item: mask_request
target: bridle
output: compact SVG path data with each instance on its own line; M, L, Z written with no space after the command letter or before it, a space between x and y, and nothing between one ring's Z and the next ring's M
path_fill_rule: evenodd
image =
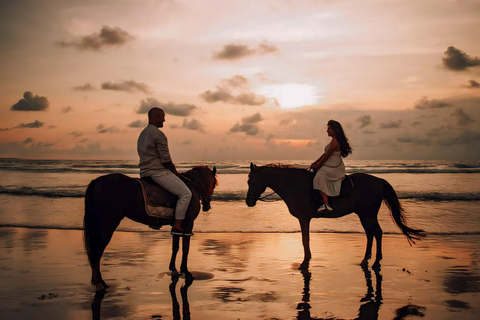
M209 207L210 205L210 203L213 197L213 194L209 195L208 196L208 192L203 188L193 179L189 177L183 176L184 179L188 181L193 185L197 192L200 196L202 206L208 205Z
M247 192L247 197L250 197L252 200L257 201L261 201L268 202L275 201L277 200L271 199L265 200L266 198L271 196L277 193L274 190L273 192L263 196L256 196L251 192Z

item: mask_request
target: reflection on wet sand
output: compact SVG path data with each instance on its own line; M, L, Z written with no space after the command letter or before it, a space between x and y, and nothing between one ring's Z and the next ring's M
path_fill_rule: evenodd
M374 270L376 284L375 291L373 287L372 272L366 267L362 269L364 273L366 283L367 291L364 297L360 299L361 303L359 309L358 316L352 320L378 320L380 307L383 303L382 290L382 284L383 278L379 270ZM334 317L324 318L311 317L310 310L310 282L312 275L308 269L301 271L304 281L304 286L302 294L302 302L298 303L296 308L298 311L296 319L299 320L341 320L341 318ZM396 310L396 316L392 320L402 320L412 316L424 317L425 307L409 304Z
M181 320L183 315L183 320L190 320L190 308L188 298L188 289L194 281L194 277L186 277L184 285L180 288L180 292L183 306L181 314L180 311L180 305L177 298L176 292L176 288L179 278L178 272L171 276L172 283L169 286L169 290L172 301L172 312L174 320ZM121 305L117 304L115 299L110 299L109 308L108 310L104 310L103 314L105 318L119 317L120 318L128 318L133 315L129 310ZM101 315L102 303L109 289L105 289L97 291L91 304L92 316L92 320L97 320L101 319ZM161 314L155 314L150 316L150 319L161 319L163 318Z
M367 268L363 268L367 288L367 292L364 297L360 300L361 304L359 310L358 316L355 320L365 319L370 320L378 319L379 310L382 304L382 276L379 271L375 271L376 281L376 290L373 289L371 271ZM302 301L298 304L296 309L299 310L297 316L297 320L321 319L325 319L327 318L312 318L310 314L310 282L312 275L310 271L306 270L301 271L304 281L304 286L302 294ZM330 317L328 319L340 319Z

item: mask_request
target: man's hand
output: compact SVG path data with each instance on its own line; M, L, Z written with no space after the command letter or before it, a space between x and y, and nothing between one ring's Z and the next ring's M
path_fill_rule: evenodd
M175 166L172 161L170 161L168 162L162 163L162 164L165 168L169 170L176 175L179 176L179 173L177 171Z

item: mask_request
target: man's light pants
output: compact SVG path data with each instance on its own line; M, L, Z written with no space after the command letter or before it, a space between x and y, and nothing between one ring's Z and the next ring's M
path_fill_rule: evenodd
M186 213L192 194L190 190L182 180L177 176L169 170L165 170L154 174L150 176L157 184L161 186L165 189L174 194L178 197L178 199L175 210L175 219L180 220L185 218Z

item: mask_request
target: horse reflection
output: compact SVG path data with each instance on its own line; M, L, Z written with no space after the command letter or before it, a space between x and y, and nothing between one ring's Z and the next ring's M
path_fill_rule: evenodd
M367 288L367 292L364 297L360 300L361 304L359 310L358 317L354 318L354 320L373 320L378 319L379 310L382 304L382 276L378 270L374 270L376 279L376 287L374 291L372 280L372 274L368 267L363 268ZM307 270L301 270L304 281L304 286L302 294L302 301L298 304L296 309L299 310L297 314L297 320L322 320L333 319L331 318L312 318L310 312L311 307L309 303L310 301L310 288L311 272Z
M188 297L188 289L193 282L194 279L192 275L186 274L185 277L185 281L184 285L180 288L180 292L182 301L183 309L183 320L190 320L190 313ZM172 273L171 282L169 289L172 301L173 320L181 320L180 305L177 299L176 292L176 286L178 282L179 278L178 273ZM91 305L92 313L92 319L97 320L101 319L101 305L106 293L105 289L96 292L94 299ZM160 315L152 315L150 319L160 319L163 317Z
M181 297L183 306L183 320L190 320L190 312L188 298L188 289L190 285L191 285L193 281L193 277L189 276L186 276L185 284L180 288ZM173 320L181 320L180 307L176 294L176 286L178 282L178 275L174 274L172 276L172 282L169 287L170 292L172 300Z

